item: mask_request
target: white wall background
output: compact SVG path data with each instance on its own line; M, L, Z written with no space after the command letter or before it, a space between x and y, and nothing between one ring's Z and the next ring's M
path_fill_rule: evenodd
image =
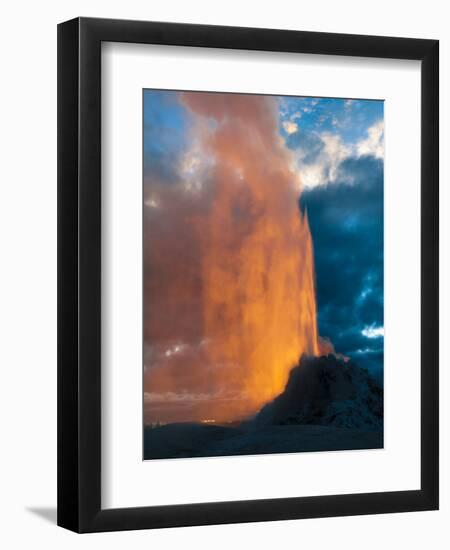
M157 3L132 0L68 0L59 3L47 1L6 3L2 10L1 43L0 127L1 131L0 194L0 361L2 376L0 387L1 448L0 457L0 540L4 548L26 548L30 546L53 548L95 548L99 546L141 548L244 548L303 547L314 548L377 549L399 545L412 549L427 547L437 549L448 548L450 541L450 377L447 367L450 359L450 295L448 282L450 278L450 191L448 186L450 163L448 156L450 145L450 43L448 3L438 0L399 2L384 0L369 3L353 0L307 2L230 0L219 2L196 0L166 0ZM56 485L56 24L77 15L297 29L319 31L433 38L441 40L441 511L435 512L279 522L246 525L219 526L79 536L55 527Z

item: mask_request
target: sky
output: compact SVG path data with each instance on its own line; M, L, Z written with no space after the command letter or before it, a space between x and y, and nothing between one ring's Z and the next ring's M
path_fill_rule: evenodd
M384 121L382 101L330 99L322 98L281 98L280 103L280 132L288 147L294 151L304 187L300 201L303 208L307 208L314 245L316 274L319 331L330 338L338 351L353 358L379 376L382 372L384 331L383 322L383 210Z
M336 351L352 358L380 378L383 367L383 189L384 133L383 101L367 100L277 96L273 98L279 141L289 152L292 172L297 175L301 184L298 201L300 210L307 213L312 236L315 266L318 328L320 335L330 339ZM194 194L204 192L213 159L192 140L192 114L176 92L145 90L144 95L144 198L146 212L161 210L158 197L151 190L154 183L163 188L181 182L184 190ZM215 120L210 120L208 130L214 132Z

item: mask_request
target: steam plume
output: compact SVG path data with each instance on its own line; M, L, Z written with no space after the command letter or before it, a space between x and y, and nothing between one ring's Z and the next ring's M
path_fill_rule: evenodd
M283 390L290 370L302 354L318 355L323 349L317 330L313 248L307 215L300 212L298 202L300 185L297 176L291 169L291 158L279 135L275 100L271 97L233 94L197 93L181 93L179 99L190 112L196 122L191 139L203 156L204 170L194 171L188 185L163 185L154 180L146 181L147 197L155 207L146 209L144 225L145 267L144 335L148 353L145 380L147 420L236 420L252 413Z

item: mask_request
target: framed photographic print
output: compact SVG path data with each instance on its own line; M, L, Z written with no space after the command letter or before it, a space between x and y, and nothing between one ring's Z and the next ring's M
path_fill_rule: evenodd
M58 525L79 532L87 532L426 510L438 509L438 41L165 23L78 18L58 26Z

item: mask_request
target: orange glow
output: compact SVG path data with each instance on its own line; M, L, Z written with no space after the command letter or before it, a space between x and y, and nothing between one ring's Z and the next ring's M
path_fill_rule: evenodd
M169 209L166 213L178 216L171 229L148 218L149 236L145 237L146 262L145 289L145 340L151 345L158 344L165 349L162 366L146 370L144 391L162 396L152 402L150 416L170 420L198 420L233 421L252 414L283 390L290 371L303 353L317 355L333 351L332 344L319 339L317 328L313 247L307 214L301 214L298 204L300 186L297 175L291 170L292 160L279 135L275 102L271 97L230 94L183 93L179 99L200 121L193 134L202 151L214 160L206 189L201 192L202 199L183 196L180 192L153 185ZM168 413L167 403L172 398L177 407Z

